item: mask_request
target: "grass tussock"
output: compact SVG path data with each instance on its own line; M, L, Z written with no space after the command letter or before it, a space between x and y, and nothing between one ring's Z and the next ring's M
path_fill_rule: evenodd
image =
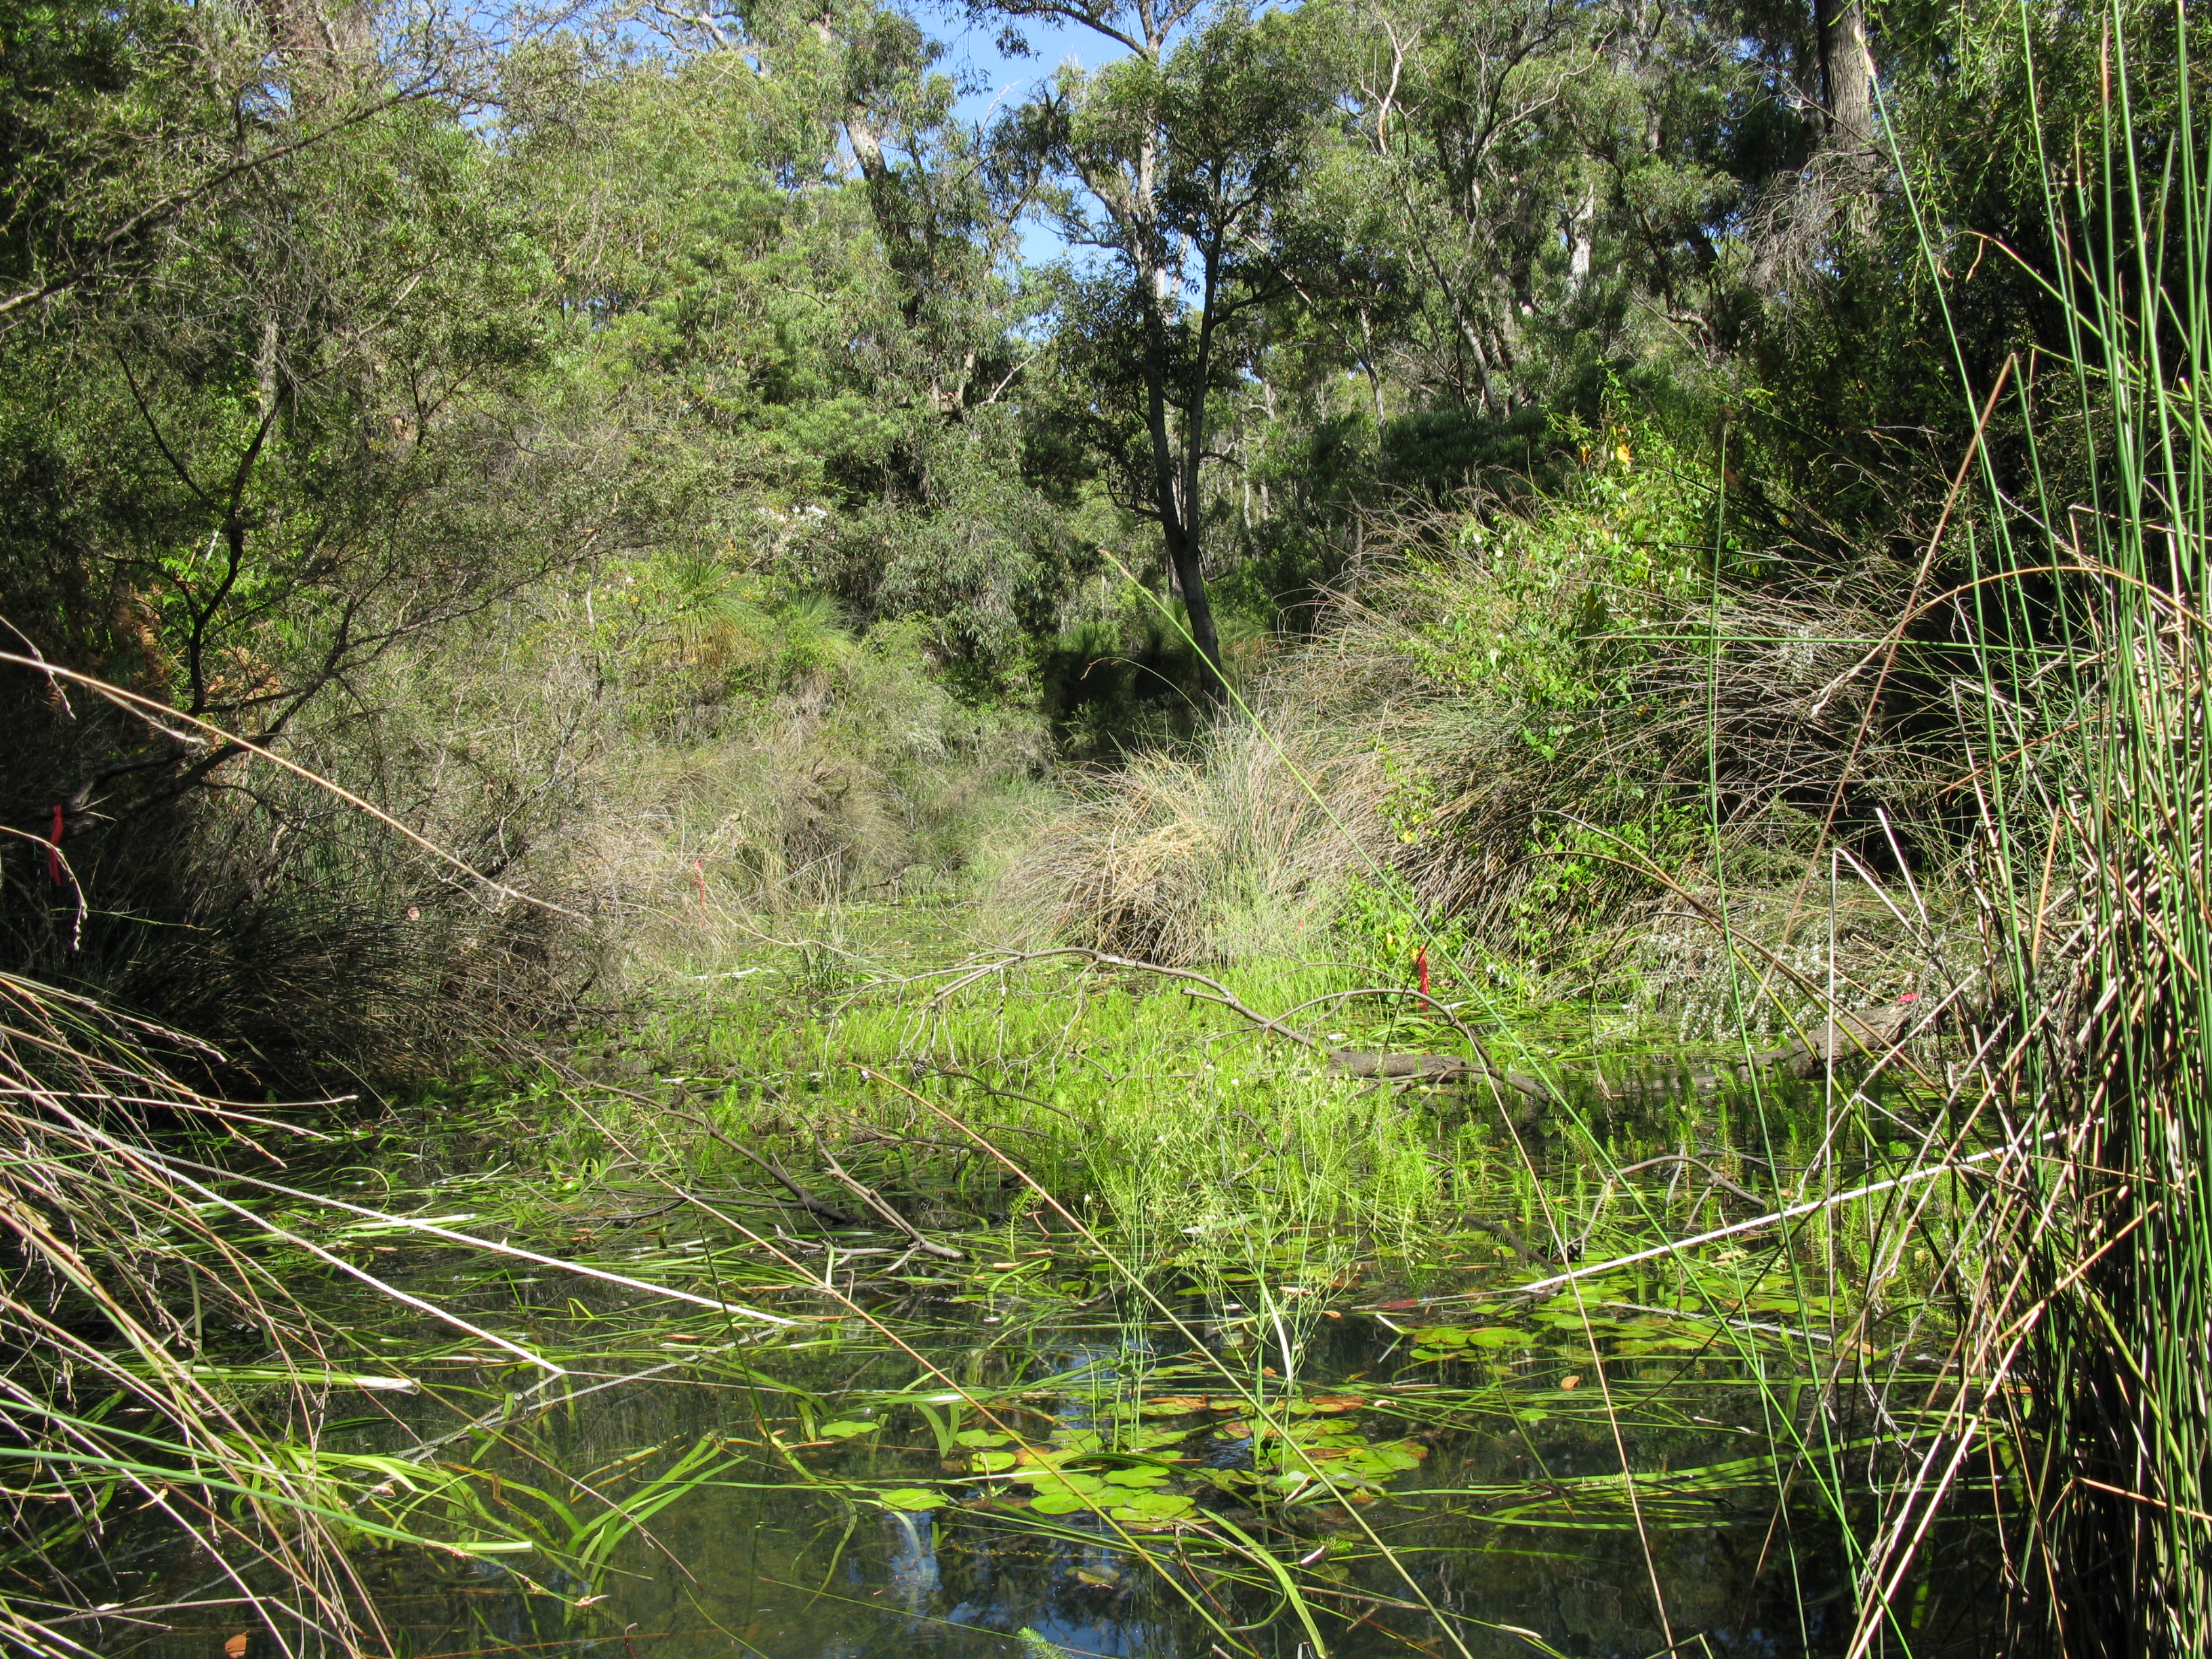
M1965 851L1934 805L1965 750L1956 720L1928 718L1972 659L1887 629L1910 572L1869 572L1856 590L1789 599L1747 591L1698 599L1685 574L1632 587L1600 550L1591 511L1571 507L1469 533L1471 546L1407 567L1341 604L1326 635L1279 662L1255 688L1249 718L1225 719L1187 748L1133 757L1047 822L1009 872L1004 891L1042 933L1173 964L1302 952L1359 925L1378 895L1404 913L1393 970L1402 974L1418 948L1482 982L1530 995L1597 979L1654 1006L1709 1001L1732 947L1711 943L1706 919L1724 902L1739 929L1808 969L1814 958L1863 995L1954 973L1960 910L1954 875ZM1670 483L1688 536L1702 504ZM1585 482L1594 498L1621 484L1599 473Z
M1176 964L1294 952L1297 932L1325 918L1346 880L1369 867L1365 854L1383 837L1382 775L1372 752L1332 753L1311 732L1280 725L1224 726L1196 750L1138 755L1042 824L1007 871L1001 891L1044 933L1139 959Z
M928 672L912 632L892 629L858 640L824 623L809 637L799 622L781 629L775 646L788 658L769 690L734 704L705 736L608 759L602 770L598 811L580 840L583 879L623 912L663 915L681 927L703 907L770 915L863 898L924 896L956 888L1005 831L1041 758L1039 730L1016 714L968 708Z
M319 1334L260 1248L240 1237L210 1183L222 1145L292 1138L262 1116L182 1085L163 1059L209 1061L204 1045L9 975L0 980L0 1108L11 1152L0 1164L0 1215L9 1264L0 1294L0 1413L9 1594L0 1601L0 1626L23 1651L57 1656L96 1652L113 1629L103 1616L136 1597L145 1572L125 1565L158 1527L207 1551L208 1591L251 1620L258 1604L292 1636L305 1629L356 1646L381 1639L347 1542L364 1529L314 1452L308 1425L357 1367L319 1347Z

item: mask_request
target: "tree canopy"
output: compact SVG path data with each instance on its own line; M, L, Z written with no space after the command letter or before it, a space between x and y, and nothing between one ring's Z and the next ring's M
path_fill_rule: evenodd
M238 792L223 843L283 848L290 809L236 781L243 746L356 757L392 809L430 790L365 735L400 725L391 665L579 610L590 633L614 592L672 677L653 719L707 732L746 696L739 620L801 614L901 634L966 708L1039 712L1063 758L1091 759L1185 732L1259 654L1312 627L1382 557L1464 536L1652 440L1727 476L1733 581L1814 586L1911 548L1931 518L1930 458L1958 454L1971 427L1958 392L2063 336L2043 203L2120 75L2150 150L2203 110L2142 53L2115 67L2098 31L2062 9L2002 20L1929 8L1632 0L1316 0L1291 9L1220 0L977 0L962 17L872 4L444 12L400 6L50 3L0 23L0 588L10 652L109 682L179 716L153 722L48 677L10 671L5 821L33 842L60 832L116 897L72 922L41 899L23 950L64 956L194 904L169 853L209 797ZM933 30L1078 28L1108 54L988 102L932 34ZM496 865L514 855L520 801L552 796L514 782L445 828ZM2014 100L2024 26L2042 60L2039 103ZM1987 438L1993 465L2022 465L2021 438L2000 416ZM38 890L44 869L26 854L8 880ZM1134 609L1117 568L1152 590Z

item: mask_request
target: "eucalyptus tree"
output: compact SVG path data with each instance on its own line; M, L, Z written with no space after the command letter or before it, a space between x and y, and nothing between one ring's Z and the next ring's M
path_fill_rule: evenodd
M1313 29L1297 15L1223 7L1170 48L1164 35L1178 15L1141 7L1121 11L1063 11L1133 49L1092 75L1066 66L1042 95L1005 124L1000 141L1011 150L1040 158L1054 181L1040 196L1058 230L1079 262L1057 337L1077 417L1126 506L1158 525L1168 562L1212 694L1224 690L1218 632L1208 592L1203 482L1215 461L1216 400L1252 360L1255 323L1268 308L1295 297L1319 304L1339 286L1338 243L1308 209L1333 144L1327 65Z
M1418 391L1494 422L1556 400L1578 367L1618 356L1626 329L1650 321L1702 344L1695 291L1703 226L1720 207L1720 180L1696 153L1680 89L1691 55L1661 9L1597 0L1383 0L1339 9L1348 61L1346 114L1362 144L1361 168L1417 273L1415 311L1397 365Z

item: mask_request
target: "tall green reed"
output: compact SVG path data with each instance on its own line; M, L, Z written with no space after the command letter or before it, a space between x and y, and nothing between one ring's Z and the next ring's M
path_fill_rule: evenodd
M1867 1566L1863 1650L1891 1613L1899 1578L1963 1468L1985 1461L2020 1504L2006 1519L2006 1565L2025 1641L2070 1655L2195 1654L2212 1649L2212 1417L2203 1382L2212 1314L2212 896L2206 881L2212 637L2203 607L2212 577L2212 428L2202 392L2212 363L2212 152L2197 96L2187 7L2166 14L2113 3L2078 22L2098 32L2094 66L2072 65L2077 108L2067 111L2058 52L2037 7L2018 7L2016 61L2031 102L2050 260L2025 265L2061 319L2060 338L1999 381L2027 454L2016 473L1982 450L1963 526L1964 580L1915 607L1951 609L1974 640L1980 680L1963 703L1972 763L1954 789L1971 805L1987 981L1961 1119L1999 1136L2013 1154L1976 1206L1973 1258L1959 1280L1970 1312L1966 1376L1942 1433L1891 1504ZM1939 229L1922 214L1923 248L1939 274Z
M2032 1234L2051 1312L2033 1331L2041 1521L2038 1564L2048 1576L2050 1631L2070 1653L2205 1652L2212 1641L2212 1437L2204 1345L2212 1320L2212 895L2206 884L2212 639L2203 610L2212 571L2212 436L2203 393L2212 360L2212 156L2192 97L2187 9L2176 8L2174 64L2130 62L2151 40L2114 9L2092 164L2052 190L2046 208L2063 259L2051 275L2069 321L2069 413L2097 435L2082 499L2038 502L2081 709L2075 732L2061 734L2078 786L2050 805L2042 874L2014 862L2034 845L2018 819L1994 826L1992 861L2033 903L2014 907L2003 945L2024 1014L2040 1019L2022 1068L2037 1104L2065 1134L2068 1155L2052 1182L2051 1220ZM2138 111L2136 91L2172 75L2170 126ZM2070 875L2077 899L2050 890L2059 871Z
M175 1140L198 1132L240 1140L290 1138L283 1127L183 1085L156 1057L160 1047L192 1048L188 1040L107 1014L94 1004L10 975L0 978L0 1218L9 1260L0 1283L0 1464L6 1465L7 1568L18 1588L0 1597L0 1628L32 1653L92 1652L107 1632L100 1615L131 1600L104 1565L114 1538L155 1515L213 1558L210 1577L244 1610L269 1597L283 1610L270 1628L300 1637L375 1637L374 1608L360 1594L343 1540L368 1533L398 1540L410 1534L349 1512L329 1469L295 1455L279 1425L331 1388L408 1386L402 1379L363 1376L304 1340L277 1340L281 1359L244 1390L222 1358L240 1329L304 1335L284 1285L163 1163L147 1133L156 1122Z

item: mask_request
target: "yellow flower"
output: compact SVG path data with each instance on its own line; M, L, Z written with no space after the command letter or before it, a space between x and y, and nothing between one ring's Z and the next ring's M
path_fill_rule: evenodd
M1626 443L1617 446L1614 453L1617 459L1625 465L1631 464L1633 459L1632 450Z

